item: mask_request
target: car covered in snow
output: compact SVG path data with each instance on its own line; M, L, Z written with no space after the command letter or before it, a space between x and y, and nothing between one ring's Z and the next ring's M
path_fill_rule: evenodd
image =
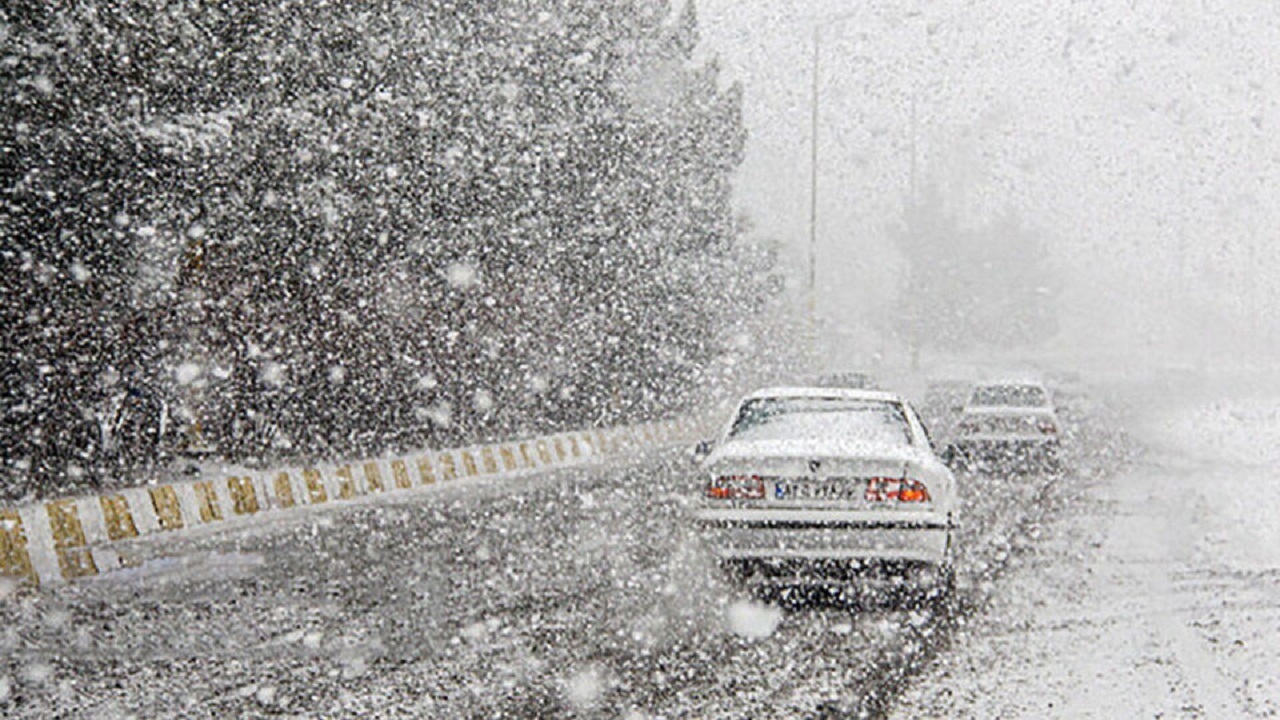
M946 453L952 464L981 469L1010 470L1058 470L1061 460L1060 422L1047 387L1037 380L1007 379L975 383Z
M701 470L704 478L694 519L704 540L731 575L755 587L823 586L857 590L894 589L922 590L930 597L945 597L953 587L952 541L958 501L954 476L936 454L923 425L910 405L898 395L880 391L806 387L765 389L742 399L732 419L716 441L702 444Z

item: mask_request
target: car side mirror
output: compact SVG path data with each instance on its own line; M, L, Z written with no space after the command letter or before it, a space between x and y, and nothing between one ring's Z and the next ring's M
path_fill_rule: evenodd
M713 441L709 440L701 440L693 448L691 454L692 459L695 464L700 464L711 454L713 447Z
M940 452L939 456L943 463L949 467L952 466L955 461L956 455L955 445L949 444Z

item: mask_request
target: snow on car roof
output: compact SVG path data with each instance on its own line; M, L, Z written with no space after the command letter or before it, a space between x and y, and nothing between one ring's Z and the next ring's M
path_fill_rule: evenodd
M870 390L843 388L802 386L793 387L777 387L761 389L750 394L744 399L775 398L782 397L855 399L890 402L902 402L902 397L895 393L879 390Z

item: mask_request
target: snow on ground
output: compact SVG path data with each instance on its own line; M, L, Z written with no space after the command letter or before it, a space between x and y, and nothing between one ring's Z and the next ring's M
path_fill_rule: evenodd
M461 484L320 511L285 514L262 526L239 526L128 546L137 570L44 593L23 592L0 605L0 714L16 717L78 716L217 717L280 714L332 717L740 717L880 716L903 688L977 619L990 588L1079 481L1074 474L1055 483L1038 476L966 478L960 552L963 598L957 613L905 608L893 602L825 600L794 606L760 605L724 583L688 531L683 502L696 490L683 449L670 450L500 482ZM1115 464L1105 433L1086 423L1080 431L1080 477L1099 477Z
M1237 400L1219 398L1205 403L1157 413L1136 424L1133 430L1152 448L1162 453L1214 460L1229 459L1233 464L1258 465L1273 465L1280 460L1280 398Z
M1238 401L1220 397L1181 405L1167 400L1136 414L1130 429L1147 449L1141 460L1123 474L1095 479L1072 511L1050 526L1016 571L1002 579L987 614L954 642L955 652L941 658L926 677L905 694L896 710L899 717L1236 718L1277 716L1280 707L1280 545L1275 518L1280 517L1280 415L1277 404L1260 400Z

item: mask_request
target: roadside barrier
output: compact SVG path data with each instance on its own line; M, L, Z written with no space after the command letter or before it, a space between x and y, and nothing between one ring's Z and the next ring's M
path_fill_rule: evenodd
M564 433L524 440L415 453L400 457L271 470L254 473L123 489L97 495L55 500L13 508L0 508L0 574L35 584L54 585L126 566L129 560L113 551L110 544L152 535L180 532L303 507L347 502L358 498L412 490L467 479L521 474L546 468L563 467L691 437L698 423L680 419L609 429Z

